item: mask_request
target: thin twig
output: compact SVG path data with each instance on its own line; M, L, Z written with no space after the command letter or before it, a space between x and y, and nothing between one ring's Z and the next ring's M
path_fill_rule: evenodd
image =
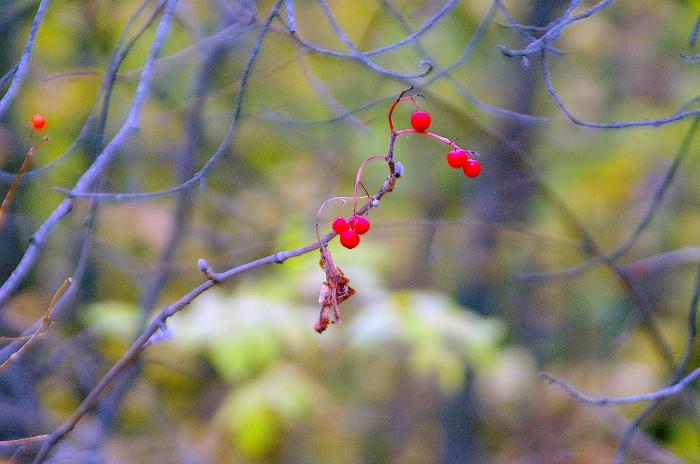
M540 377L547 380L551 383L556 384L563 388L570 396L583 403L599 406L629 404L659 399L678 394L696 379L700 376L700 368L697 368L690 374L671 386L652 392L644 394L615 397L595 397L589 396L579 391L569 384L547 373L541 373Z
M47 309L42 318L38 328L36 330L21 346L21 347L5 360L0 366L0 373L8 367L14 363L18 359L30 348L41 335L50 329L53 323L53 317L52 312L57 302L72 283L72 278L68 277L54 294Z
M578 125L594 128L614 129L618 129L634 127L646 127L650 126L657 127L684 119L693 116L700 115L700 109L677 112L670 116L656 119L647 119L632 121L627 121L603 123L598 123L584 120L574 115L572 111L568 108L554 86L553 81L546 54L542 51L541 58L541 64L545 82L546 89L558 107L562 110L569 120Z
M0 231L1 231L7 216L7 212L17 190L23 175L28 169L34 156L40 147L48 141L48 137L44 137L40 142L30 147L21 165L0 206Z
M315 53L323 55L341 58L355 59L362 62L358 55L367 58L391 51L415 40L427 32L444 16L456 6L459 0L449 0L430 18L421 25L416 31L397 41L368 51L361 51L353 45L349 48L356 50L352 53L347 53L323 47L315 44L302 38L295 34L294 38L302 45ZM342 31L333 17L332 23L339 27L333 27L337 35L347 37ZM321 4L326 12L327 4L325 7ZM332 13L329 18L332 17Z
M184 190L188 190L202 183L222 156L227 153L232 143L237 129L248 81L251 75L253 67L265 37L269 30L271 22L281 6L281 0L279 0L273 7L264 22L253 45L241 78L241 83L233 111L232 120L220 145L199 171L186 181L174 187L154 192L130 193L100 193L82 192L75 189L69 191L56 189L63 193L70 199L74 198L81 199L94 199L120 202L124 201L145 200L172 195Z
M683 138L677 150L672 163L666 173L662 182L656 190L644 215L634 229L624 241L612 251L605 254L607 259L615 261L624 256L634 245L651 222L677 174L681 163L688 152L697 130L700 125L700 117L696 117ZM524 281L534 282L562 278L571 278L580 275L603 261L603 255L596 255L581 264L567 268L542 272L520 273L515 275Z
M691 376L700 370L700 368L684 378L683 377L691 358L697 334L697 319L698 307L700 300L700 266L698 266L695 288L691 300L688 316L688 334L682 357L676 370L671 379L667 388L671 388L684 382L686 385L692 382ZM618 447L616 454L616 464L621 464L623 463L626 450L629 446L634 435L641 424L660 404L662 398L657 398L632 420L628 426Z

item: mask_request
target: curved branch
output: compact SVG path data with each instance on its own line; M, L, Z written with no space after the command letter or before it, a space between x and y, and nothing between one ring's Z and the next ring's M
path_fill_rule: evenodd
M562 110L569 120L578 125L594 128L619 129L633 127L646 127L650 126L657 127L684 119L693 116L700 115L700 109L677 112L670 116L656 119L646 119L634 121L627 121L604 123L599 123L587 121L576 116L573 113L566 105L561 97L554 87L546 53L541 52L541 63L547 92L551 95L557 106Z
M578 401L591 405L600 406L628 404L661 399L674 395L679 393L700 376L700 368L697 368L688 375L677 382L669 386L650 393L636 395L613 397L601 397L597 398L584 394L569 384L548 373L540 373L540 377L547 380L553 384L559 385L565 392Z
M10 86L5 94L0 100L0 118L5 113L14 99L16 94L21 86L29 66L32 52L39 26L49 5L49 0L41 0L33 21L28 38L27 42L15 70ZM11 71L6 76L12 75Z

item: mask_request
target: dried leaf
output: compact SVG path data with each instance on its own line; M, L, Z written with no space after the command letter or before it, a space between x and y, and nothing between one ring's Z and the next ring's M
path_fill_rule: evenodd
M321 284L321 288L319 294L319 304L321 304L321 308L318 320L313 327L318 333L322 333L327 328L330 323L342 323L339 305L356 293L355 290L349 286L349 280L338 266L334 263L330 251L325 245L320 248L321 256L319 265L326 274L326 280ZM329 314L332 307L334 318L331 322Z

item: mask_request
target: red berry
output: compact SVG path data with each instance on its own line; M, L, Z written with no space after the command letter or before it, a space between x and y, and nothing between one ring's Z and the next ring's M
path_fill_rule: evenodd
M340 234L340 243L345 247L349 249L355 248L360 242L360 238L357 232L348 229L344 231Z
M349 225L351 229L352 229L356 232L361 235L367 232L370 228L370 223L365 217L356 215L351 218Z
M468 161L468 156L466 151L462 149L454 149L447 154L447 162L451 168L459 168L465 166Z
M350 226L346 220L346 219L342 217L338 217L333 221L332 225L332 229L338 234L340 234L350 228Z
M34 114L31 119L31 123L32 125L35 130L43 130L46 126L46 120L44 116L40 114Z
M412 127L418 132L425 132L430 125L431 121L431 117L429 113L424 111L416 111L411 115L410 122Z
M477 177L480 173L482 168L481 163L477 160L473 159L469 159L466 163L463 168L464 174L469 177Z

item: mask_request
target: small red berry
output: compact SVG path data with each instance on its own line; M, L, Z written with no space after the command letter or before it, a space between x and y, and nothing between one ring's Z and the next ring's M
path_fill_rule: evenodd
M340 234L350 228L350 226L346 220L346 219L342 217L338 217L333 221L332 226L333 231L334 231L338 234Z
M356 215L351 218L349 225L351 229L352 229L356 232L361 235L367 232L370 228L370 223L365 217Z
M425 132L430 125L431 121L431 117L429 113L424 111L419 111L414 112L411 116L410 121L412 127L418 132Z
M466 163L463 168L464 174L469 177L477 177L480 173L482 168L481 163L477 160L473 159L469 159Z
M349 249L355 248L360 242L360 237L357 232L349 229L344 231L340 235L340 243L345 247Z
M46 120L44 116L40 114L34 114L31 119L31 123L34 129L39 131L42 130L46 127Z
M462 149L454 149L447 154L447 162L450 167L455 168L459 168L465 166L468 161L468 155L466 151Z

